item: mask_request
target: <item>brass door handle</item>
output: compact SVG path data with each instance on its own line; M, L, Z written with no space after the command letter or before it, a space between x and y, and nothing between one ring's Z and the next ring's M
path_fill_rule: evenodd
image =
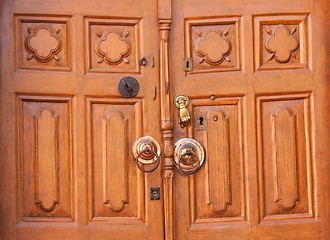
M179 110L179 123L182 128L186 126L189 122L191 118L188 110L187 107L189 103L189 99L187 95L183 94L180 94L176 96L174 100L174 104Z
M137 166L141 171L146 172L151 172L155 170L159 165L160 161L160 157L161 151L160 145L157 140L152 137L148 136L144 136L137 139L133 142L132 152L135 158L135 159ZM152 165L154 166L146 170L145 168L141 166L141 164L146 165Z
M199 142L193 139L188 138L184 138L179 140L175 143L174 150L174 161L177 168L183 172L187 174L192 174L196 172L202 165L204 161L205 155L204 149L203 148Z

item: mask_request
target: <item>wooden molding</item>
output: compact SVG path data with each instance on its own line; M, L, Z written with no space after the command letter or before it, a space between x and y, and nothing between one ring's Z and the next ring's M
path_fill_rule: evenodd
M158 14L160 37L160 95L161 117L162 144L163 160L163 183L164 193L165 239L170 240L174 239L175 233L175 215L174 208L175 210L174 201L174 174L173 151L173 113L172 94L171 87L169 49L170 51L170 45L171 13L171 0L158 0Z

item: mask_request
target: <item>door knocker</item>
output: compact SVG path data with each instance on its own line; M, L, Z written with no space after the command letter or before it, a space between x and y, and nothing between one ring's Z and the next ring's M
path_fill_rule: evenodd
M161 150L160 145L157 140L152 137L148 136L144 136L137 139L133 142L133 146L132 150L137 166L141 171L146 172L151 172L155 170L159 165L160 161L160 156ZM145 168L140 165L149 165L153 164L154 165L152 168L146 169Z
M192 174L196 172L202 165L204 161L205 155L204 150L200 143L197 141L193 139L188 138L184 138L179 140L175 143L174 150L174 162L177 168L183 172L187 174Z
M179 123L181 127L182 128L186 126L189 122L191 118L188 110L187 107L189 103L189 99L187 95L183 94L180 94L176 96L174 100L174 104L179 110Z

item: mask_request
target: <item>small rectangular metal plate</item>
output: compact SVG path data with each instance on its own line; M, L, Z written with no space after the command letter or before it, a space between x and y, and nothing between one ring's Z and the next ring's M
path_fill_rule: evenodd
M191 72L192 70L192 58L184 58L183 63L183 70L186 72Z

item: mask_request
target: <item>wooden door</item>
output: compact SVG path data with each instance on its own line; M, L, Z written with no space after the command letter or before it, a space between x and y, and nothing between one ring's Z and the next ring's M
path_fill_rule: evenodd
M189 127L181 129L177 121L179 112L174 109L174 141L187 137L196 139L203 145L206 154L205 164L194 174L189 176L178 171L175 172L176 239L329 239L329 149L326 122L326 103L330 100L326 95L326 76L325 63L327 58L325 37L326 1L270 1L176 0L172 6L171 47L173 95L186 94L190 99L189 111L192 118Z
M66 1L15 0L1 2L1 207L1 231L0 238L5 240L16 239L162 239L163 225L162 200L150 201L150 187L161 187L161 168L147 175L137 168L131 150L133 140L146 134L160 139L159 118L158 96L154 96L154 89L158 87L158 68L152 59L158 59L158 39L157 6L155 2L141 0L99 1L80 0ZM133 98L122 98L117 89L119 80L127 76L134 77L140 84L139 94ZM146 66L140 65L139 60L145 56Z
M136 0L64 1L17 0L1 2L1 110L0 227L0 239L205 239L329 239L329 151L326 108L329 104L326 81L327 44L325 30L327 15L326 1L286 1L160 0L156 1ZM206 153L204 163L195 174L188 175L176 169L173 160L174 142L186 137L195 139L201 143ZM152 136L162 144L161 164L153 173L143 173L137 168L132 153L133 140L144 135ZM190 99L189 109L191 120L187 127L181 128L178 123L178 111L173 108L173 98L178 94L186 94ZM125 76L135 77L140 84L139 94L132 98L123 98L117 90L118 81ZM160 200L151 200L151 187L160 187Z

